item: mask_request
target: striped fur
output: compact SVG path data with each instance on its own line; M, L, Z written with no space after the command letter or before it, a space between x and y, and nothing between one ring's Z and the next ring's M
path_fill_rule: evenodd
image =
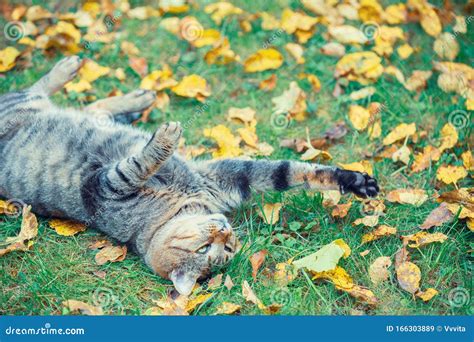
M209 275L212 265L228 262L239 248L239 244L224 214L249 199L252 189L259 191L279 190L283 191L299 185L314 189L337 189L354 192L362 196L375 195L379 189L374 179L362 174L319 165L288 161L246 161L237 159L202 162L186 162L175 151L183 128L177 123L164 124L153 134L113 122L113 115L142 111L154 101L154 93L139 90L124 96L101 100L82 110L58 108L47 98L73 78L82 63L77 57L69 57L58 63L51 72L27 90L0 96L0 196L10 199L20 200L33 206L33 210L44 216L68 218L83 222L124 243L130 244L134 249L157 274L172 280L180 293L189 293L198 278Z

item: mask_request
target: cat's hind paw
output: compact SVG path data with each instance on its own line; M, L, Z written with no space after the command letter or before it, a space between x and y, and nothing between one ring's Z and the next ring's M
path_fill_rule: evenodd
M341 193L351 192L362 198L373 197L377 195L380 190L376 180L367 174L354 171L341 170L337 170L336 175L339 186Z

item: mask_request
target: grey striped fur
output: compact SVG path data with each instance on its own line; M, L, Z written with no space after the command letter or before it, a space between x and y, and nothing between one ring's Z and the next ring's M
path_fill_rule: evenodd
M224 214L249 199L252 188L258 191L285 190L299 185L312 189L337 189L354 192L361 196L374 196L378 190L375 180L363 174L320 165L288 161L249 161L236 159L200 162L184 161L175 151L183 129L178 122L162 125L153 135L133 127L114 123L113 115L142 111L154 102L154 93L142 90L138 90L124 96L101 100L81 110L58 108L47 98L74 77L81 65L79 57L68 57L59 62L52 71L29 89L0 96L0 196L9 199L16 199L32 205L34 211L44 216L66 218L84 222L122 243L128 243L157 274L172 280L179 293L189 293L198 278L207 276L213 265L227 262L239 248L239 244Z

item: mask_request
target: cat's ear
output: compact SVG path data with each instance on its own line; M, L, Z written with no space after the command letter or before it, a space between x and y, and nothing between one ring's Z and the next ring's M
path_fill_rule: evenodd
M173 283L176 290L182 295L190 295L196 283L198 277L199 276L189 272L185 272L181 270L173 270L170 275L170 279Z

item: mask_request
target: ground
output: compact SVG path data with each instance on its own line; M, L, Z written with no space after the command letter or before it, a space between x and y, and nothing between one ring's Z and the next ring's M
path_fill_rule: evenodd
M468 259L472 249L472 234L466 227L466 222L455 219L433 230L447 234L449 240L410 251L412 260L421 270L423 288L433 287L440 292L426 304L399 287L392 266L391 279L378 286L371 285L367 269L378 256L394 256L401 246L400 236L418 231L418 227L437 205L432 195L439 190L435 166L414 174L408 173L409 169L388 159L374 162L374 173L384 193L398 188L420 188L426 190L430 199L419 207L386 202L386 213L379 222L398 228L398 234L362 246L361 237L369 228L351 226L352 221L362 216L357 201L344 219L333 219L330 209L322 207L320 194L300 190L279 194L255 195L249 203L230 215L233 225L245 246L244 250L225 267L215 272L230 276L236 285L230 290L222 286L213 292L212 297L193 311L195 315L212 315L223 302L242 304L241 315L262 314L261 310L242 298L241 284L246 279L260 299L267 304L278 302L283 306L278 314L293 315L347 315L364 313L379 315L443 315L468 314L469 305L455 306L449 300L450 291L456 288L472 289L472 270ZM332 97L335 81L333 74L337 58L321 54L320 49L326 42L321 35L326 29L318 25L318 31L305 46L306 64L298 65L286 54L285 63L278 69L251 74L244 73L242 65L232 64L226 66L208 65L202 60L206 49L191 49L188 43L159 27L160 19L143 20L122 18L119 39L134 42L149 64L149 70L161 69L167 62L180 79L183 75L199 74L209 82L213 93L203 112L184 133L187 143L212 147L214 143L203 136L203 130L221 123L230 127L238 127L225 119L229 107L251 107L257 111L257 132L260 139L276 148L270 159L299 159L300 155L289 149L279 148L280 139L291 137L304 138L308 127L311 137L318 137L336 122L343 121L350 126L347 115L351 100L346 96ZM37 240L29 251L12 253L0 258L0 314L55 315L66 312L62 304L64 300L75 299L90 303L100 303L107 314L142 314L172 289L171 283L153 274L137 256L129 253L124 261L98 266L94 261L95 252L87 248L100 234L92 230L70 237L59 236L49 227L45 218L40 218L40 228ZM462 107L453 97L437 88L435 76L430 79L426 88L417 95L407 90L393 78L381 77L375 84L377 91L374 97L357 102L363 106L375 101L385 104L382 119L382 137L397 125L404 122L415 122L419 130L425 130L428 135L414 146L421 147L439 138L441 129L448 121L449 113ZM380 302L374 307L368 307L326 282L313 283L308 273L303 272L283 290L267 278L277 264L297 255L306 255L340 237L352 248L352 256L342 261L344 267L356 282L371 289ZM321 92L315 93L308 84L301 85L307 93L309 118L302 122L293 121L287 129L277 129L271 124L272 98L281 94L301 71L317 75L321 81ZM112 77L103 77L94 82L92 94L102 99L115 88L127 93L139 87L141 79L129 66L117 43L80 51L79 56L90 58L102 65L126 70L126 79L122 82ZM245 59L269 41L282 52L286 43L294 40L289 34L255 29L250 33L242 34L237 19L228 18L219 30L229 38L233 50ZM412 46L419 48L419 52L403 61L394 53L390 61L408 76L412 71L431 69L431 61L437 59L432 49L433 38L424 33L418 23L402 24ZM60 53L48 58L39 50L33 50L32 67L24 70L14 69L0 77L0 94L29 86L64 56ZM334 163L349 163L365 159L381 146L380 139L370 140L367 134L352 129L343 140L329 148ZM165 121L187 121L203 105L194 100L171 96L171 104L165 112L155 109L143 129L152 130ZM302 9L297 1L243 1L232 1L237 6L251 13L266 11L279 17L283 8ZM259 207L268 202L284 202L280 221L274 225L265 224L257 214ZM469 33L458 37L460 52L456 61L468 64L474 55L474 44ZM21 220L0 215L0 240L18 233ZM254 282L248 256L262 249L269 250L264 266ZM78 107L86 102L85 96L72 96L62 92L53 97L57 103ZM202 9L204 1L197 1L202 6L189 11L206 27L218 27ZM258 90L258 83L274 73L279 77L277 87L269 92ZM473 128L469 125L458 132L461 147L468 140ZM314 222L312 229L292 231L287 225L292 222L300 222L302 227ZM443 162L453 162L465 147L443 155ZM356 83L349 83L346 94L361 87ZM2 49L15 43L0 39ZM106 277L102 280L95 271L106 271ZM468 186L470 180L466 177L458 186ZM371 251L364 257L358 254L367 249ZM454 189L452 185L443 187L443 191ZM0 27L7 21L0 17ZM177 54L182 57L175 63Z

